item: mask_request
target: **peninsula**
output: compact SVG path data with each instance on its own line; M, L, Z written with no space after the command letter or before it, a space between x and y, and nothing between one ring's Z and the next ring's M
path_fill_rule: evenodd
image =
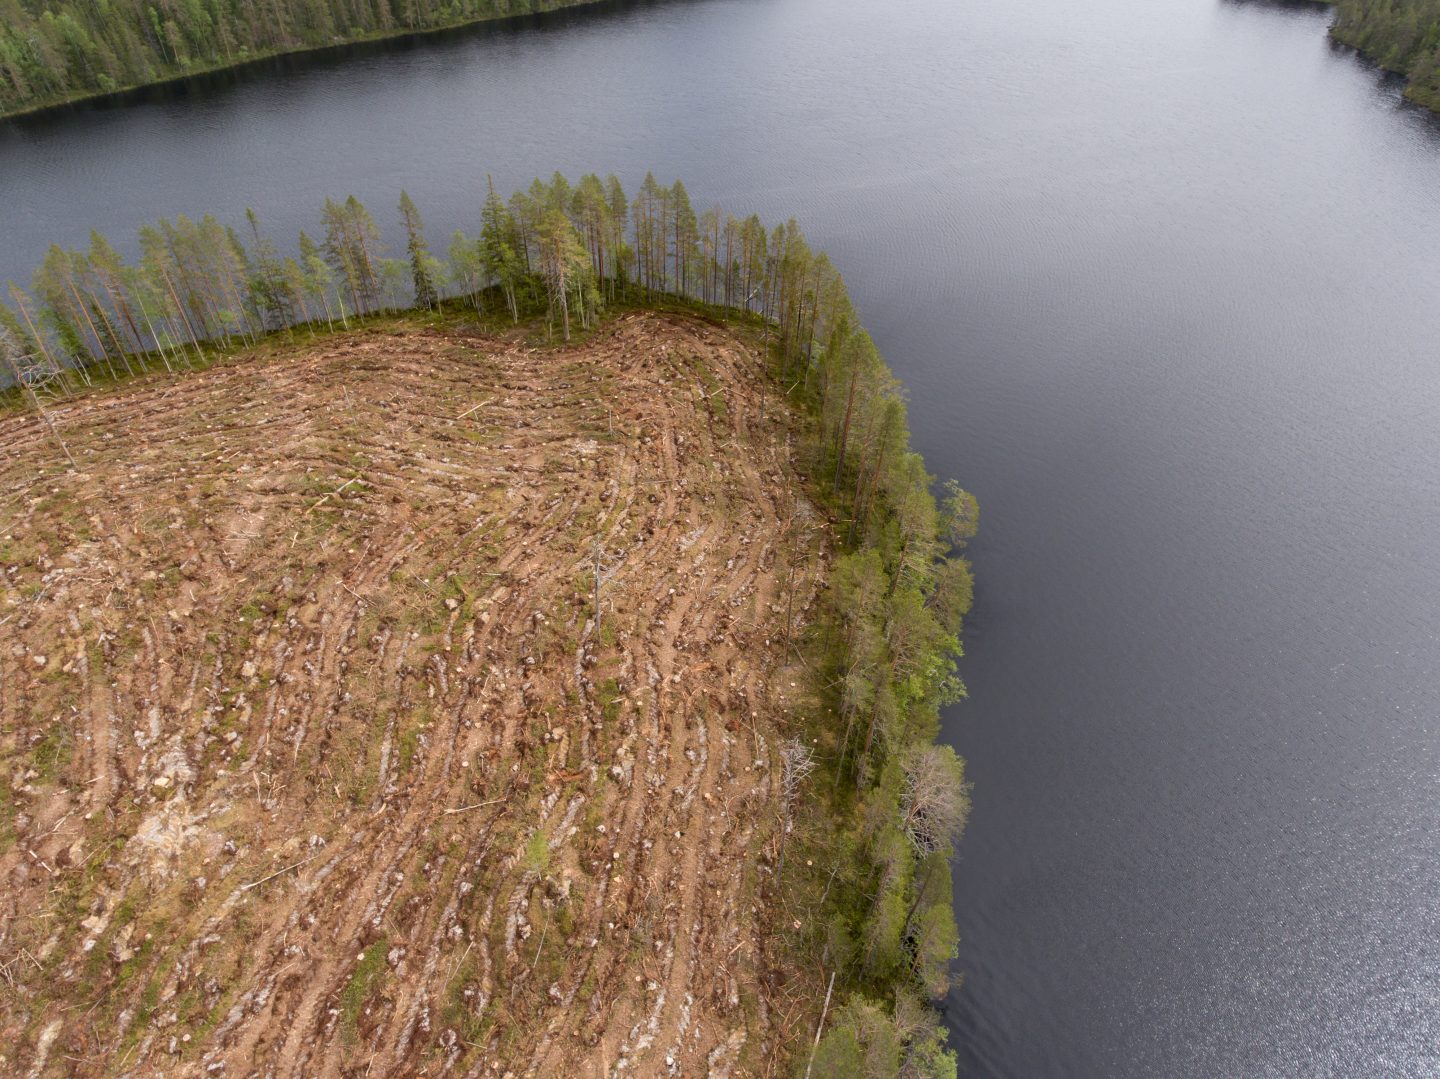
M954 667L972 580L961 550L976 528L975 500L950 483L940 497L909 443L902 392L857 320L839 276L794 227L692 211L685 188L647 178L632 202L614 179L556 177L504 201L491 189L475 237L456 236L444 261L431 254L418 208L403 194L404 257L390 260L369 212L354 199L326 203L320 242L302 234L286 254L251 214L245 231L181 218L144 230L133 266L98 235L87 252L56 250L0 317L12 408L0 417L0 767L2 1068L35 1075L210 1074L703 1075L955 1075L937 1012L957 947L948 860L969 808L963 763L936 741L939 706L964 694Z

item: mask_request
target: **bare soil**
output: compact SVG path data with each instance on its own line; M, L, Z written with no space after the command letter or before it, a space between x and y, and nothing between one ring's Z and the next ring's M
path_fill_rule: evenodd
M0 1074L25 1076L758 1075L774 1073L792 1036L772 994L768 884L776 845L778 747L796 672L787 668L787 620L797 633L824 571L826 528L798 492L787 424L754 350L728 330L686 317L631 313L571 349L534 348L521 338L405 325L335 336L64 403L58 421L80 468L69 472L31 415L0 415ZM600 627L592 616L596 547L603 568Z

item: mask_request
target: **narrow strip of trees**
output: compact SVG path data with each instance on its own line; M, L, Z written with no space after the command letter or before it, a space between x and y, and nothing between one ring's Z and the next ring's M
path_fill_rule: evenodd
M98 232L85 251L51 248L28 291L12 283L0 314L4 360L56 440L55 412L32 390L200 365L228 346L250 344L267 333L344 329L359 317L405 309L430 310L446 302L506 319L540 318L559 341L593 326L606 303L698 301L746 315L765 327L773 372L789 403L809 415L803 450L806 472L840 524L840 543L814 645L829 713L816 724L828 743L817 753L792 738L781 753L784 791L775 869L777 902L819 861L831 870L823 891L806 911L822 962L837 977L838 1003L815 1047L818 1075L954 1075L937 1016L923 1001L944 995L957 945L948 862L970 806L963 762L937 741L941 708L965 695L956 671L961 623L972 602L972 578L963 550L979 523L975 499L952 482L939 490L911 446L903 391L859 321L842 279L825 255L812 250L793 220L771 228L709 207L697 216L683 184L663 185L648 174L631 201L615 177L586 176L574 185L559 173L503 200L489 182L477 208L476 234L454 233L443 261L431 251L418 206L402 191L403 258L393 258L371 214L357 199L325 200L318 242L302 231L290 253L276 246L252 211L242 233L211 218L166 220L140 231L137 262L127 263Z
M776 321L787 373L814 359L821 342L807 343L833 320L832 306L843 302L843 285L823 256L813 257L792 221L769 234L758 218L736 219L713 207L697 218L681 182L665 188L648 175L632 204L618 179L587 175L575 186L559 173L504 200L489 182L478 215L478 234L454 233L442 260L430 247L419 207L402 191L398 209L406 237L394 258L371 213L356 197L324 200L317 239L302 230L290 252L282 252L251 209L240 231L208 215L196 221L182 215L139 230L137 262L129 263L96 231L87 250L50 249L27 289L9 283L10 313L21 345L85 379L134 375L152 358L172 370L205 361L207 350L250 344L274 330L347 328L354 317L415 307L429 309L456 297L480 309L495 292L513 321L542 304L553 333L561 339L593 325L601 306L632 295L679 295L752 312Z

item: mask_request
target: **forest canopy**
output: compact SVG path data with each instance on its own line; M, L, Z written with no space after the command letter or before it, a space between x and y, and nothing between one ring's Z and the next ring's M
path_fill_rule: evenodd
M1435 111L1440 111L1440 0L1337 0L1336 20L1331 32L1335 39L1358 50L1387 70L1404 75L1407 80L1406 97Z
M277 54L575 6L594 0L0 0L0 116L218 69ZM1331 36L1407 79L1406 97L1440 111L1440 0L1336 0L1336 17Z
M589 0L0 0L0 116L237 64L265 56L402 33L417 32L578 5Z

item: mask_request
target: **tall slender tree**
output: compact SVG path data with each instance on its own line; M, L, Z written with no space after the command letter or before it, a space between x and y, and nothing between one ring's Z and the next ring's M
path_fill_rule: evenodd
M433 262L424 235L423 223L418 209L406 191L402 189L399 206L407 237L407 247L414 289L414 302L416 307L434 309L439 298L434 279Z
M484 275L500 287L513 321L518 322L517 290L525 271L516 248L518 244L517 228L510 210L496 192L492 181L487 177L487 196L482 209L481 221L482 225L479 243L479 259Z

